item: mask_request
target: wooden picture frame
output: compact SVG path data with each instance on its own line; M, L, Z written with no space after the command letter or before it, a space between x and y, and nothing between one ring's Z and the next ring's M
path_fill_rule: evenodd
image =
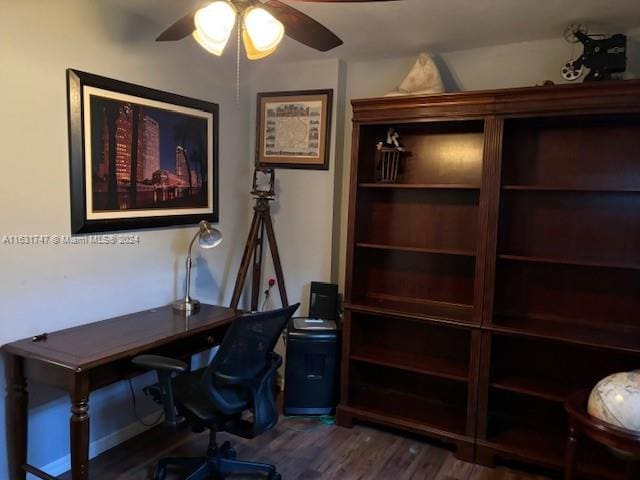
M318 90L258 93L257 100L256 154L258 167L329 170L331 121L333 98L333 89Z
M217 104L136 85L67 68L68 122L70 169L71 233L82 233L125 230L195 224L202 220L216 223L219 219L218 190L218 138L219 108Z

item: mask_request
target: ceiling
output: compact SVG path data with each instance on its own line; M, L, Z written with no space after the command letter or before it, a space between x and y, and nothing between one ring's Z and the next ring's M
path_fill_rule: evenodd
M640 27L640 1L636 0L401 0L394 2L335 4L308 3L291 0L282 0L321 22L344 40L344 45L326 53L317 52L290 39L284 41L278 54L280 60L292 60L332 58L354 59L410 55L423 50L441 52L540 39L560 38L566 26L577 21L585 22L590 25L590 32L624 32ZM110 0L122 14L143 18L147 24L157 25L157 34L194 6L205 2L194 0L147 0L132 2L128 0ZM185 43L194 41L186 38Z

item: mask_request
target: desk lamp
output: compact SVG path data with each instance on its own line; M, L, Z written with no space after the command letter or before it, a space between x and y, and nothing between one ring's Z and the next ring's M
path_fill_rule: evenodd
M191 258L191 251L194 243L198 238L198 243L201 248L207 249L214 248L222 242L223 237L221 232L217 229L213 227L206 221L202 220L199 224L199 230L194 236L190 243L186 260L186 271L185 294L184 298L173 303L173 310L177 312L188 314L196 313L200 307L200 302L190 297L190 281L192 261Z

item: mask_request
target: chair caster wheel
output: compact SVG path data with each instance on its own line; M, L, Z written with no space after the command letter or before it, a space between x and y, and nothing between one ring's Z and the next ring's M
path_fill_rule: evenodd
M226 441L220 448L220 453L222 457L227 459L234 460L236 459L237 455L237 454L236 450L232 448L230 442Z

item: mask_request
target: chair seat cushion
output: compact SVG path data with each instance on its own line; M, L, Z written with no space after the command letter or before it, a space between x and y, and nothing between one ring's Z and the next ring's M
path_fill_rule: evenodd
M201 379L204 369L200 369L186 374L180 375L172 379L172 384L176 403L178 408L184 416L194 417L200 422L207 426L215 425L219 427L222 420L227 420L226 416L216 408L202 385ZM249 407L249 399L240 391L234 388L229 387L225 388L216 389L218 395L222 396L226 404L235 407L234 410L241 412Z

